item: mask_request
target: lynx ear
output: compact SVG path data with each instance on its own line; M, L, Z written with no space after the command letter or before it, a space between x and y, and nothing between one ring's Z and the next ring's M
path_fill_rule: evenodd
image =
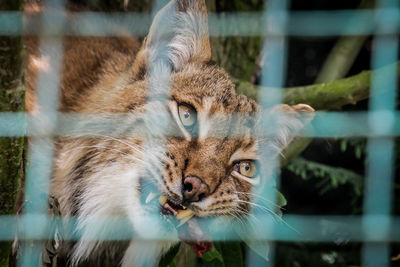
M279 105L272 108L267 112L271 118L271 124L274 128L273 138L269 140L269 144L268 144L271 149L273 154L277 154L281 152L293 139L297 135L301 132L304 127L313 119L314 115L314 109L308 105L304 104L299 104L294 106L284 105Z
M206 6L204 0L173 0L157 13L150 28L149 33L144 42L142 50L138 56L143 57L136 63L148 65L156 61L161 58L167 60L174 71L180 71L188 62L204 63L209 61L211 57L211 52L208 33L208 26Z

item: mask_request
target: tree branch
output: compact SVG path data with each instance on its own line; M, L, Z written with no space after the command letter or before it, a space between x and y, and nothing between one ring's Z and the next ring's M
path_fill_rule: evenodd
M320 83L329 82L340 79L345 77L353 64L367 37L368 36L357 35L359 36L344 36L340 37L326 59L317 77L315 82L316 84ZM361 9L369 8L373 8L375 4L375 0L362 0L358 8Z
M315 110L326 110L339 109L348 104L355 104L359 101L369 98L370 89L371 71L363 71L361 73L351 77L331 82L299 87L285 89L283 102L292 105L300 103L310 104Z
M394 66L390 65L374 71L364 71L356 75L346 78L330 82L306 86L288 88L284 88L283 98L283 102L292 105L300 103L310 104L315 110L326 110L339 109L348 104L356 104L357 102L368 98L370 93L370 83L372 75L384 75L385 70ZM260 89L267 90L269 89L257 86L245 81L233 80L236 85L237 92L247 95L249 97L257 100L257 93ZM400 77L400 68L398 68L398 73Z

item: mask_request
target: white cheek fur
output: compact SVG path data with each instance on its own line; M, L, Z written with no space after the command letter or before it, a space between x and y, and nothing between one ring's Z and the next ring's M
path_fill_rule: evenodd
M137 190L140 172L139 168L131 166L123 168L120 164L117 169L115 165L95 173L87 178L91 180L90 186L85 187L83 197L81 201L80 212L76 222L78 222L77 229L82 231L82 237L78 242L72 256L72 265L75 265L82 259L88 258L101 243L101 241L88 241L107 228L106 225L96 224L91 223L94 218L106 218L111 215L116 215L127 214L134 225L133 217L135 210L140 209L139 193Z

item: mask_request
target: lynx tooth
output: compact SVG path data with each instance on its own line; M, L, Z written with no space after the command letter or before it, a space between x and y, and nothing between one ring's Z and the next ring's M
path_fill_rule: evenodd
M150 192L146 198L145 202L146 204L150 202L152 200L157 196L157 194L153 192Z
M159 201L160 205L163 206L164 206L164 205L167 201L167 197L163 196L160 196Z
M177 216L176 216L178 220L184 220L186 218L190 219L193 215L194 217L194 212L192 210L188 209L186 210L179 210Z

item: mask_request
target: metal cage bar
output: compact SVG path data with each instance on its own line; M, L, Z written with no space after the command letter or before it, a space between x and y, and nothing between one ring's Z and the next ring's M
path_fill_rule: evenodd
M29 151L26 191L26 208L23 216L0 216L0 240L13 240L16 231L20 240L25 240L19 266L39 266L41 249L40 240L48 237L46 226L48 222L46 196L48 195L53 155L52 136L69 134L70 129L55 129L56 121L65 121L67 125L75 125L81 121L94 119L87 116L79 116L75 117L57 112L58 95L62 56L62 39L64 35L90 36L110 36L145 35L153 14L141 14L135 13L113 14L86 12L73 14L74 20L66 20L63 0L48 1L51 12L44 13L41 17L26 16L23 28L19 22L24 14L20 12L0 12L0 34L14 36L34 33L41 35L41 46L44 51L49 51L49 72L40 75L38 81L38 100L43 109L39 115L31 115L23 113L0 113L0 136L32 136L32 141ZM389 266L389 243L400 241L400 216L392 216L394 142L393 137L400 136L400 115L395 108L396 86L398 64L393 64L383 70L381 76L373 75L369 112L331 112L317 115L313 123L314 131L306 131L304 135L314 137L331 137L364 136L369 138L367 174L363 216L349 218L345 216L286 216L286 221L301 231L302 235L288 230L283 226L267 223L268 227L252 238L258 241L318 241L329 242L341 238L364 242L362 257L362 266ZM398 59L400 22L400 12L399 3L395 0L381 0L375 9L331 11L288 11L289 0L270 0L265 2L265 12L243 13L234 13L222 15L209 14L211 36L262 36L267 38L264 44L263 53L268 55L268 61L272 67L264 67L262 73L262 84L270 89L260 91L260 103L264 106L270 106L282 102L281 90L272 88L282 88L285 75L286 63L286 37L291 36L326 36L375 34L372 68L377 69ZM22 220L23 230L10 227L16 219ZM249 252L248 265L258 266L256 258ZM139 237L157 242L157 235L150 235ZM269 266L275 266L272 248ZM169 90L169 75L163 78L167 85L165 90ZM66 239L74 239L79 238L73 232ZM156 9L164 2L155 0ZM111 237L119 239L130 238L122 235ZM263 193L271 197L272 192L267 191ZM334 222L334 228L331 223L327 227L326 221ZM104 239L111 238L106 236L98 236ZM162 126L159 133L164 134ZM275 172L275 178L279 180Z
M391 215L392 211L394 167L394 140L390 137L376 137L369 139L367 148L368 158L367 172L364 199L364 208L363 227L366 235L386 235L389 231L389 227L392 223ZM391 68L386 69L386 75L382 76L373 76L372 79L371 97L369 103L369 108L370 112L377 112L370 114L369 121L372 127L376 129L387 129L393 127L393 118L390 113L394 111L396 103L397 77L397 65L392 65ZM398 36L392 35L375 36L374 43L374 50L372 56L372 68L376 69L381 66L391 64L393 60L398 58ZM370 267L375 266L390 266L390 249L389 242L383 242L381 243L365 243L362 250L362 266ZM379 12L377 15L378 26L377 31L382 32L393 27L400 22L396 19L384 12ZM399 7L398 1L380 0L378 3L378 8ZM372 219L369 215L381 215L376 219Z

